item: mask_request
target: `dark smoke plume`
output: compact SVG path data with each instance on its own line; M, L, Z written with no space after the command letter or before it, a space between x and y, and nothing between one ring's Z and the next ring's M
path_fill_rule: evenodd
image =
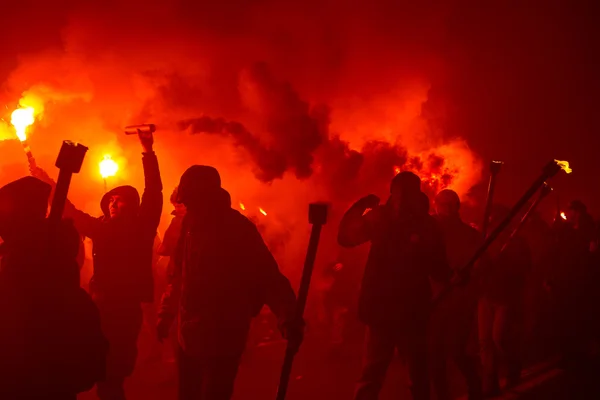
M257 63L241 72L239 82L239 91L243 103L258 119L262 135L254 134L239 122L205 116L181 121L178 127L182 130L190 128L192 134L202 133L226 135L233 138L235 145L244 148L250 155L257 168L255 176L263 182L270 182L276 179L281 179L287 170L292 170L298 179L307 179L313 174L313 153L326 139L328 124L328 110L322 107L311 109L308 103L302 100L289 83L279 82L272 75L265 63Z

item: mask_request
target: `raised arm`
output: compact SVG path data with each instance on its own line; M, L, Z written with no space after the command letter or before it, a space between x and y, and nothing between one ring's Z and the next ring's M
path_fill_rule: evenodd
M63 214L63 218L68 218L73 220L74 224L80 235L91 238L94 238L95 234L97 233L101 223L100 219L92 216L78 209L67 199ZM50 200L50 204L52 200L56 186L56 182L48 175L46 171L38 167L31 170L33 176L51 185L52 187L52 194Z
M168 337L171 325L176 318L178 314L179 303L181 295L182 269L185 247L185 235L180 235L174 252L171 256L167 269L167 286L161 300L158 313L157 334L159 340L162 341Z
M280 326L284 326L292 320L296 302L296 297L289 281L280 271L277 263L262 238L256 227L252 225L248 227L246 242L248 247L247 258L253 267L250 272L256 277L259 287L260 294L265 303L277 317L280 323Z
M343 247L349 248L357 246L371 240L372 226L379 217L381 211L379 205L379 198L374 195L368 195L355 203L344 215L340 223L338 234L338 243Z
M140 205L140 220L145 227L152 233L156 233L160 220L163 205L162 184L157 158L153 150L153 137L151 133L139 133L139 137L143 148L143 155L142 159L145 181L145 186Z

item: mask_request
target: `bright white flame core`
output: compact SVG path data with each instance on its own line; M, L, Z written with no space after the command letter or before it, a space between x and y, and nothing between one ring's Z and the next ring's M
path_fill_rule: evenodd
M115 176L119 168L117 163L113 160L112 159L110 155L105 155L103 160L100 163L100 172L101 176L105 179L109 177Z
M26 131L27 127L33 124L35 120L34 115L34 110L31 106L26 108L20 108L15 110L11 115L11 123L15 128L18 139L22 142L27 139L26 135Z

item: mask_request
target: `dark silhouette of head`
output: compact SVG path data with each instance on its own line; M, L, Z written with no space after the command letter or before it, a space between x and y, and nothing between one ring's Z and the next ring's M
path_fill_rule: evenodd
M419 208L419 202L422 205L423 200L420 195L422 193L420 188L421 186L421 180L417 175L409 171L403 171L396 175L393 179L390 186L390 196L389 203L396 214L401 209L415 207Z
M434 201L435 208L437 216L443 218L454 218L459 216L460 204L461 204L460 199L457 193L452 190L448 189L444 189L437 194Z
M178 202L184 205L188 211L195 211L211 203L214 198L220 195L222 191L221 184L221 179L218 172L214 167L202 165L194 165L186 170L182 176L178 188Z
M178 187L175 187L170 197L170 201L173 206L175 209L174 214L178 215L182 215L185 214L185 205L180 202L178 198L179 194Z
M113 189L104 195L101 201L101 208L105 216L114 219L120 219L135 216L138 212L140 204L140 196L136 189L131 186L121 186Z
M0 235L5 241L15 233L19 232L26 231L30 225L43 220L46 216L48 208L48 202L51 191L51 186L36 178L28 176L9 183L0 189Z

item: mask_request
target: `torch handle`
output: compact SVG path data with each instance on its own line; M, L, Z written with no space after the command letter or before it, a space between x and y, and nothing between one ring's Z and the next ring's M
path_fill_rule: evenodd
M521 209L539 189L551 175L546 172L544 172L531 186L521 198L516 203L505 218L490 234L484 241L464 267L459 270L459 274L468 276L474 265L496 239L506 228ZM452 290L452 286L446 286L433 301L434 306L438 305Z
M312 276L322 227L322 224L313 224L309 241L303 272L299 289L293 323L302 323L303 317L308 295L309 288ZM298 348L293 344L288 342L282 367L279 385L277 393L276 400L285 400L293 363Z
M487 196L482 225L482 232L484 239L487 235L487 233L489 226L489 221L493 204L493 199L495 194L495 190L497 182L497 177L500 171L499 165L497 167L493 161L490 166L490 177Z
M532 204L528 210L522 218L518 225L513 231L508 239L501 249L501 253L505 251L510 244L518 234L529 219L533 213L537 208L543 199L550 193L551 189L542 188L538 197Z
M73 172L62 169L59 172L55 191L51 206L50 213L48 219L52 227L58 227L61 220L66 202L70 184Z

